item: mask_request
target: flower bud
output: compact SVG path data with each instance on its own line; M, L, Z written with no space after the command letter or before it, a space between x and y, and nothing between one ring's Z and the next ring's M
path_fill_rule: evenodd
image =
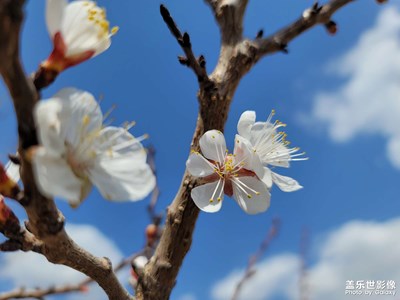
M13 212L5 203L4 199L1 195L0 198L0 232L4 233L4 232L8 231L11 232L15 232L19 231L20 227L20 224L18 219Z
M330 35L335 35L337 32L337 24L333 21L329 21L329 22L325 24L325 26L327 30Z
M111 43L110 37L118 31L118 27L111 28L107 19L105 9L98 7L94 1L73 1L69 3L65 0L47 0L46 15L46 21L49 33L53 42L53 50L48 59L42 63L42 68L58 73L69 67L76 65L93 57L103 52L109 48Z

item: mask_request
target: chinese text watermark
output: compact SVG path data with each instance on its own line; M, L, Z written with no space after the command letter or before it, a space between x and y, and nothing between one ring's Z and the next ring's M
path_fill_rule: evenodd
M345 295L365 295L369 296L376 295L396 295L396 282L393 280L346 280L345 291Z

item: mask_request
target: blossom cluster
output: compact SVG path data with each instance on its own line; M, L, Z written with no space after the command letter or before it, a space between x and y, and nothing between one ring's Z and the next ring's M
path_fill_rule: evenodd
M133 126L133 122L123 127L103 126L103 114L93 96L88 92L74 88L65 88L49 99L40 101L35 108L34 115L40 146L32 152L32 162L35 179L40 190L45 196L65 198L75 208L87 197L93 185L97 187L104 198L112 201L137 200L145 198L155 187L155 177L147 161L147 154L141 142L146 136L136 138L128 130ZM110 27L105 10L92 1L47 0L46 13L46 21L49 33L53 43L53 50L47 59L42 63L41 68L50 72L58 73L70 67L78 64L103 52L111 46L111 36L118 32L118 27Z
M123 128L111 126L103 127L103 116L98 104L90 93L72 88L62 90L51 99L39 102L36 107L34 116L37 126L41 147L35 151L33 159L33 166L39 188L46 196L59 196L67 199L72 206L77 206L86 198L93 184L97 187L104 198L115 201L128 200L134 201L142 199L150 193L155 185L155 178L150 167L146 161L147 154L141 143L142 138L136 138L128 132L132 124L128 125Z
M202 178L204 183L194 188L191 193L192 199L201 210L207 212L216 212L220 210L222 205L224 194L233 198L244 211L249 214L256 214L266 211L270 205L270 191L274 182L282 191L291 192L303 188L297 181L289 177L278 174L272 171L272 167L289 167L290 161L305 160L304 153L297 153L299 148L289 148L285 133L277 130L287 125L278 121L270 123L275 111L272 111L266 122L256 122L256 115L254 111L246 111L240 117L237 128L239 133L235 136L234 150L232 154L227 150L224 136L221 131L213 130L207 131L199 140L201 153L193 151L186 163L189 173L193 176Z

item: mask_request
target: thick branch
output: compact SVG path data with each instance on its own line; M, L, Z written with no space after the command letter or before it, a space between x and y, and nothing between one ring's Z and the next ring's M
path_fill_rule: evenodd
M27 229L34 235L43 242L42 254L51 262L68 266L84 273L95 280L105 291L111 300L131 299L128 293L121 285L112 270L111 264L108 259L95 257L74 243L64 230L64 218L52 199L45 198L38 190L35 183L27 150L31 147L37 145L37 141L32 109L38 100L38 95L31 79L27 78L22 68L19 58L19 36L23 15L24 0L0 0L0 72L3 77L12 97L17 118L20 143L19 150L21 157L21 176L25 189L25 196L22 202L29 218Z
M229 1L219 0L206 0L213 10L221 32L221 46L220 55L217 66L209 77L213 88L209 89L201 85L198 95L200 106L197 124L191 145L193 150L199 150L199 139L206 130L214 129L223 131L232 98L241 79L263 55L284 50L287 43L314 25L329 22L331 14L352 0L332 0L321 8L317 15L313 15L309 18L302 18L291 25L279 31L269 38L263 39L259 36L254 40L242 40L242 22L247 2L246 0ZM175 284L176 278L184 258L191 245L193 232L199 211L190 197L191 190L199 183L189 175L186 170L179 190L168 210L164 232L154 255L146 267L143 276L136 289L136 296L138 300L160 300L169 299L171 291Z
M221 41L222 45L235 45L242 40L243 30L243 20L247 6L249 0L205 0L209 5L212 9L216 20L219 26L221 35Z

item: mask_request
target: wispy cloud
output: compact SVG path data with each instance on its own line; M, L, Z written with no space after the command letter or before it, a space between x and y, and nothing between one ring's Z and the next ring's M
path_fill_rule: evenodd
M316 261L308 271L308 287L311 300L333 300L346 299L345 292L346 280L395 280L398 285L400 281L400 243L398 239L400 232L400 218L380 223L376 222L354 221L348 223L330 233L317 248ZM271 299L275 296L280 296L285 299L298 300L298 280L300 264L297 254L284 254L269 258L258 264L256 273L252 279L248 281L243 288L240 296L240 300L258 300ZM213 286L211 292L212 298L218 300L230 300L235 286L245 271L241 270L235 270ZM373 295L367 299L376 300L396 299L392 296ZM353 300L365 299L365 296L350 296Z
M333 91L320 91L316 96L313 111L314 119L327 125L330 136L334 141L342 142L347 141L358 135L373 134L382 136L387 139L386 151L388 158L394 166L400 169L400 40L400 13L398 8L392 4L381 11L374 26L362 34L356 45L344 55L336 60L331 66L333 74L345 79L344 83Z

